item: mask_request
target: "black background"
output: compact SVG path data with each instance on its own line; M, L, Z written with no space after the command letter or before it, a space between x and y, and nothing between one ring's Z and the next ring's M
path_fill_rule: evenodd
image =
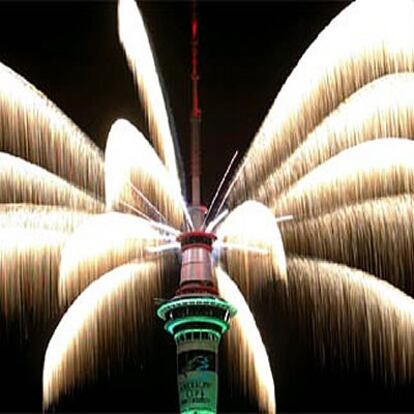
M202 130L202 186L203 202L208 203L219 180L235 150L245 151L284 81L306 48L323 28L348 3L338 2L200 2L199 7L200 41L201 105L203 113ZM31 82L51 99L103 149L110 126L119 117L127 118L145 132L144 116L117 35L116 2L16 2L10 3L0 2L0 59ZM311 338L295 330L287 314L282 311L274 313L274 330L262 333L269 348L275 376L279 410L285 411L404 411L414 407L410 387L389 388L370 379L369 372L361 371L354 373L341 369L338 360L324 365L313 357ZM175 377L175 351L172 341L159 325L155 338L154 354L146 361L132 363L110 380L101 379L96 385L80 389L58 407L59 411L174 411L177 404ZM188 166L190 97L190 4L186 2L151 2L139 3L150 35L172 111L185 163ZM0 411L41 411L41 377L43 354L57 320L49 323L46 329L25 331L14 325L2 330L0 376L1 380ZM220 411L255 411L255 407L237 394L232 394L227 382L229 371L221 360Z

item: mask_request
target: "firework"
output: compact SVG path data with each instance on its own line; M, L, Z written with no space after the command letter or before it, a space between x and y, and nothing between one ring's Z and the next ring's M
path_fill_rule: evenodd
M313 336L313 343L319 356L325 359L337 360L344 368L350 370L361 369L365 364L370 370L373 378L380 378L391 383L403 383L413 379L414 337L414 300L391 285L368 274L345 266L313 259L290 257L288 261L289 289L289 308L298 321L302 332L308 330Z
M119 37L135 79L138 88L138 92L144 107L148 120L151 138L153 139L155 148L172 177L178 182L178 175L176 159L173 140L166 107L160 84L156 67L144 23L134 0L121 0L118 4L118 19Z
M253 316L243 296L237 286L225 272L218 266L216 272L217 281L220 294L224 299L232 303L236 306L238 311L232 322L232 329L225 338L226 346L228 347L229 359L229 364L232 368L234 378L238 378L245 393L256 397L261 410L270 413L276 413L276 403L274 383L268 356L259 331ZM249 332L248 336L245 332Z
M412 194L405 194L397 196L381 198L339 208L333 211L314 218L292 222L282 223L281 228L285 249L291 253L304 256L315 257L361 269L387 280L410 294L414 294L414 288L411 271L414 267L412 249L414 242L414 232L411 224L414 220L414 199ZM381 256L376 252L382 252Z
M112 126L108 138L105 154L105 174L106 202L108 209L121 209L130 206L143 212L157 221L166 222L171 224L178 229L182 228L186 209L177 180L172 178L149 143L132 124L124 120L118 120Z
M395 137L414 138L414 126L411 121L414 109L414 74L405 73L385 76L367 85L356 92L327 117L308 135L304 141L264 182L259 189L252 191L252 197L265 203L269 204L298 180L315 168L340 152L369 140L386 137Z
M0 204L0 228L6 228L41 229L59 232L70 233L87 219L92 215L82 211L77 211L62 207L48 206L25 204Z
M46 97L28 82L5 65L0 62L0 147L2 151L10 153L36 164L60 176L68 181L102 199L104 192L104 170L103 155L86 135Z
M414 172L412 160L414 155L414 142L406 139L389 139L385 138L367 142L344 151L333 157L313 170L275 200L273 204L273 209L278 215L289 214L302 218L327 212L338 207L374 198L413 192L414 186Z
M257 202L250 201L244 203L235 209L225 220L217 232L217 239L229 244L230 248L224 247L221 257L228 272L237 282L248 299L260 293L260 286L266 285L269 280L286 280L286 262L285 253L279 229L274 216L268 208ZM238 248L231 248L233 243ZM250 219L255 216L255 220Z
M0 201L4 203L22 203L63 206L84 211L98 213L104 211L104 205L94 198L61 178L35 165L5 153L0 153L0 182L2 190L1 192Z
M57 314L59 309L57 292L59 263L61 250L67 238L67 234L62 232L48 230L17 228L2 228L0 238L0 308L6 319L7 323L24 326L33 322L37 324L43 324L50 321L50 317Z
M165 238L145 220L131 215L111 212L93 217L77 228L68 240L62 252L62 256L60 265L59 288L61 302L65 305L70 303L92 282L113 269L134 260L146 260L150 258L146 253L148 248L156 246L162 242Z
M145 263L131 263L121 266L105 274L88 286L69 308L58 325L49 343L45 356L43 375L43 400L45 409L54 404L63 396L71 392L76 386L93 381L100 375L107 375L124 361L132 354L137 358L144 358L147 340L151 338L152 325L155 319L147 316L153 312L153 298L159 296L161 292L161 279L160 264L149 262ZM105 362L110 355L109 367Z
M398 8L393 0L385 0L380 2L368 1L356 1L345 9L323 30L301 58L277 96L254 140L246 156L246 162L242 176L235 188L231 198L233 206L243 200L277 168L318 125L342 102L360 88L372 81L388 74L400 72L412 72L414 67L414 29L412 22L414 15L414 3L409 0L398 1Z

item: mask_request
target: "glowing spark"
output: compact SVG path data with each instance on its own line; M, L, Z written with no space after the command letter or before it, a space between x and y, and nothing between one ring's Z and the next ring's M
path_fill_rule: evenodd
M280 216L275 218L276 222L278 223L288 221L290 221L294 219L294 216L292 215L288 215L284 216Z
M348 267L322 261L296 258L289 258L288 263L289 285L289 295L287 299L291 312L311 326L315 346L322 355L338 352L337 358L351 369L350 363L354 363L355 369L360 363L355 356L367 359L373 376L396 382L404 382L414 377L414 300L386 282L380 280L368 274Z
M23 78L0 62L0 147L2 151L21 157L46 169L62 177L72 183L92 193L95 197L103 198L104 184L104 174L103 157L100 151L84 133L45 96Z
M139 210L133 207L128 204L121 201L120 204L126 207L131 210L139 216L147 220L150 225L154 228L162 231L167 233L171 235L179 236L181 233L177 230L170 226L166 225L167 224L157 222L153 220L148 216L143 213Z
M164 223L159 223L154 221L150 221L149 224L151 226L154 228L162 231L175 236L179 236L181 233L175 229L169 226L162 224Z
M258 189L254 188L250 189L254 198L265 202L272 202L279 194L317 166L344 150L369 140L386 137L397 137L414 138L414 125L409 121L414 115L414 73L401 73L385 76L375 81L362 88L343 103L309 134L306 139L265 181Z
M116 213L109 213L93 217L78 228L68 240L62 252L59 281L59 294L63 304L71 303L88 285L103 274L132 260L144 260L147 247L156 247L164 238L146 221L131 215Z
M147 199L143 193L139 190L131 183L130 183L132 190L142 198L145 203L149 206L151 210L155 212L155 213L161 220L165 222L167 221L166 219L152 203Z
M131 189L131 184L140 191L153 206L167 219L168 223L177 228L182 228L185 217L186 209L177 181L173 180L148 142L136 128L126 120L117 120L112 126L108 136L105 154L105 176L106 200L108 208L117 206L120 201L136 207L149 215L153 213L146 202L143 202L142 197L137 197Z
M345 9L323 30L301 58L278 94L255 138L247 154L247 163L243 177L238 183L232 195L232 205L237 200L243 200L246 188L250 191L258 186L296 148L317 125L343 101L361 87L376 79L388 74L400 72L412 72L414 68L414 3L410 0L383 0L381 1L356 1Z
M168 243L160 246L154 247L149 247L145 250L150 253L155 253L157 254L172 251L180 249L180 243L176 242L171 242L173 243Z
M60 232L71 232L91 215L88 213L75 211L62 207L42 206L27 204L0 204L0 228L15 228L38 229L48 230Z
M349 203L359 202L367 199L410 192L414 192L414 142L406 139L379 139L358 145L340 153L306 175L273 203L273 210L278 213L288 212L301 217L320 214Z
M409 293L414 295L414 283L412 279L412 270L414 266L414 257L412 253L412 247L414 243L414 230L412 224L414 220L414 197L411 193L402 195L366 201L357 205L346 206L314 218L281 225L281 231L286 251L303 256L315 257L334 262L345 264L352 267L362 269L377 276L388 280L398 287Z
M39 229L7 228L2 228L0 232L0 307L2 312L6 317L6 322L13 324L17 323L23 326L31 321L43 323L49 321L50 316L56 316L58 310L57 279L60 256L60 251L67 238L65 233Z
M147 317L153 313L153 298L162 295L160 288L160 278L161 274L159 266L153 263L126 264L104 275L90 285L75 301L60 321L49 343L45 356L43 375L43 400L45 409L58 402L61 396L68 394L81 384L92 381L101 375L109 375L107 363L113 369L125 360L128 354L142 355L153 330L154 317Z
M61 178L35 165L8 154L0 152L0 184L1 188L0 197L0 201L4 203L28 203L61 206L98 213L104 211L104 205L94 198Z
M231 362L229 364L233 373L232 379L240 379L242 387L249 389L249 394L257 398L260 409L268 413L276 413L276 404L274 383L268 356L259 331L253 316L243 296L236 285L219 266L216 270L217 283L220 295L227 301L233 304L237 309L237 315L232 319L230 331L225 335L225 341L229 350Z
M130 210L135 213L140 217L145 219L150 222L153 221L152 218L147 215L140 210L120 200L119 203L120 206L126 207L128 213ZM110 209L109 210L110 212Z
M155 147L166 167L178 186L179 181L173 140L172 136L166 107L148 37L142 17L134 0L120 0L118 4L118 28L120 41L124 49L129 64L137 84L139 96L146 112L148 119L150 135L154 142Z
M213 247L221 250L222 249L238 250L243 251L250 253L256 253L261 255L265 255L269 254L269 250L262 248L258 248L258 247L241 244L233 243L229 243L218 241L216 241L213 245Z
M279 229L275 219L270 210L259 202L249 201L244 203L231 212L217 231L217 237L219 241L230 246L235 245L242 249L225 249L221 258L227 270L235 279L248 299L258 293L267 281L280 279L286 281L286 262L285 253ZM256 254L264 250L267 254Z
M231 181L227 190L217 210L216 215L219 215L224 205L227 201L234 187L238 181L244 171L245 165L246 167L247 158L244 158L241 164L232 181Z
M208 220L209 216L214 207L216 200L219 195L224 184L231 169L238 154L238 151L236 151L233 156L229 163L225 172L222 178L210 204L210 206L208 210L204 220L204 225Z
M206 232L212 232L224 219L229 213L229 210L227 209L217 216L208 224L206 228Z

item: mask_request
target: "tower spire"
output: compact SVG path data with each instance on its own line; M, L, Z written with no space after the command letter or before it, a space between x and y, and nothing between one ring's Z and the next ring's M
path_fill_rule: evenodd
M193 0L192 5L192 19L191 23L192 49L192 68L191 72L192 88L192 108L190 120L191 124L191 172L192 194L192 207L199 207L201 202L200 189L200 177L201 173L200 162L200 137L201 115L201 110L199 105L198 84L199 79L198 68L198 23L196 5L196 0Z

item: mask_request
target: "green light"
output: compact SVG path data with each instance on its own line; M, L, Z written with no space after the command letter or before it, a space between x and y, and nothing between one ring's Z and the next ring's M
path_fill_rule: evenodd
M188 369L184 366L184 370L178 374L178 384L180 408L180 413L197 414L201 413L216 414L218 383L217 373L211 370L199 371L201 370Z
M184 335L188 333L200 332L203 333L203 332L211 334L217 338L219 340L221 339L221 335L216 332L216 331L208 329L204 329L200 328L202 329L188 329L180 330L178 333L174 334L174 339L177 340L177 338Z
M193 322L203 322L212 324L218 326L221 330L221 334L227 331L229 327L227 323L219 319L206 316L187 316L189 317L180 318L173 320L169 321L165 324L165 328L170 334L174 334L174 328L181 325ZM197 329L193 330L197 332Z
M235 307L220 298L201 294L200 296L178 296L162 304L157 311L158 317L165 321L165 329L173 336L177 346L177 382L179 394L180 414L216 414L218 385L217 358L218 347L221 337L229 328L229 319L237 313Z
M167 312L177 308L188 306L210 306L222 309L229 312L230 316L234 316L236 312L235 307L223 300L217 298L211 297L193 297L191 298L183 298L173 299L161 305L157 310L157 314L161 319L165 320Z

